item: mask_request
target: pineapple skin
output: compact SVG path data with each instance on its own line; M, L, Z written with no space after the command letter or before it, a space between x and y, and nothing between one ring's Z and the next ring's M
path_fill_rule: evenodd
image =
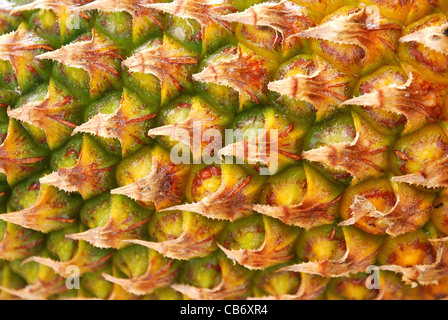
M57 3L45 0L0 0L0 299L138 299L147 300L200 299L204 300L249 299L312 300L445 299L448 293L448 0L406 0L395 2L384 0L285 0L281 1L201 0L65 0ZM255 161L244 150L253 136L244 136L245 141L211 139L194 146L194 121L201 121L200 134L255 129L278 133L278 150L269 149L276 163ZM207 163L201 155L232 157L237 163ZM173 162L172 152L188 146L183 162Z

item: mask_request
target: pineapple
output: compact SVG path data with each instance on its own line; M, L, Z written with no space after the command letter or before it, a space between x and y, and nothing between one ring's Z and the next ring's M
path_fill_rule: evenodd
M447 299L448 293L448 0L283 0L279 1L203 0L62 0L0 0L0 299L358 299Z

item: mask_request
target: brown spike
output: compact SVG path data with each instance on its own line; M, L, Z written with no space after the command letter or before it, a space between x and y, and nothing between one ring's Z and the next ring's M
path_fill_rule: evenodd
M355 44L364 47L359 37L368 30L362 28L362 20L366 13L365 8L361 10L358 10L347 15L339 17L331 21L322 24L313 28L308 29L298 33L296 36L300 37L320 39L331 41L342 44Z
M61 63L67 66L81 69L86 71L90 77L90 88L91 96L95 91L95 86L105 80L105 73L113 77L119 77L120 75L119 71L112 67L116 60L123 60L123 57L119 53L119 47L105 37L101 36L94 28L92 31L92 37L90 41L80 41L66 45L57 50L36 56L37 59L50 59Z
M226 254L228 258L251 270L259 270L263 269L286 262L294 256L291 252L294 244L295 244L298 234L293 228L285 226L282 223L267 217L263 217L265 233L264 241L258 249L248 250L250 249L231 250L224 247L218 243L219 248Z
M156 210L161 210L176 203L181 203L183 194L183 184L188 173L188 168L183 165L177 165L167 162L163 162L157 158L153 157L153 161L150 173L149 175L131 184L115 189L111 190L111 194L121 194L137 201L146 202L150 201L154 203L156 207Z
M87 190L88 188L86 183L88 183L91 188L101 191L107 191L102 185L105 179L104 173L111 170L114 167L108 168L96 168L93 166L87 166L79 160L76 165L70 168L61 168L57 171L40 178L40 183L54 186L69 193L74 192L79 192L86 199L90 197L91 190Z
M350 11L348 15L339 17L315 27L302 31L296 34L297 37L311 38L335 42L341 44L350 44L360 46L364 51L366 56L370 56L369 48L374 48L378 42L388 44L386 45L394 50L394 44L390 42L385 31L402 29L401 25L384 22L379 16L377 17L375 12L370 12L365 8Z
M52 269L63 278L66 278L74 274L70 271L72 265L78 267L80 271L80 275L86 272L94 272L91 270L97 270L102 268L107 265L108 260L112 255L114 253L110 253L110 254L103 256L97 260L93 261L84 261L85 257L81 255L76 255L71 259L67 261L62 262L53 260L49 258L34 256L27 259L21 263L24 264L33 261L43 265L47 266Z
M355 196L353 203L350 207L353 216L339 224L339 226L347 226L356 224L361 219L366 217L370 219L374 219L369 225L374 225L378 227L381 234L388 234L394 237L406 233L415 231L421 227L428 220L432 207L430 206L422 206L422 200L416 195L411 193L406 190L407 186L398 186L395 192L397 200L393 208L388 212L379 212L368 199L358 195Z
M348 226L356 224L359 220L366 216L368 216L381 219L387 217L390 213L394 211L398 204L400 200L397 200L396 204L390 211L385 213L377 211L370 201L362 196L356 195L354 199L353 204L349 207L352 211L352 217L338 224L340 226Z
M324 147L303 152L302 157L307 160L315 162L321 162L337 169L341 169L347 171L354 177L360 177L365 173L365 169L373 168L379 172L382 172L382 169L378 167L373 163L364 157L371 155L370 151L368 146L364 146L359 134L358 134L354 142L350 144L344 143L339 143Z
M185 285L179 284L173 284L171 287L176 290L192 299L197 300L223 300L227 298L234 297L242 294L247 291L247 287L245 284L238 286L233 286L232 283L227 283L224 278L220 283L220 284L210 289L204 288L199 288L192 286Z
M203 30L212 23L219 24L229 29L232 27L222 19L222 15L231 11L235 11L228 1L224 0L210 1L212 0L176 0L170 3L162 3L146 4L145 6L148 8L154 9L169 13L181 18L193 19L200 23Z
M314 162L321 162L335 169L343 170L349 172L354 178L354 182L364 179L368 177L381 175L384 171L376 162L384 163L388 148L386 138L373 130L355 114L353 114L357 134L352 143L337 143L324 147L302 152L302 158ZM372 147L376 144L383 147L376 148Z
M54 49L45 43L37 34L26 29L25 24L21 24L16 31L0 36L0 60L9 61L15 73L16 77L18 76L20 68L32 61L36 59L35 55L37 50L44 50L51 51Z
M324 113L332 108L339 105L344 101L348 99L347 95L347 87L350 83L349 77L338 71L331 65L318 58L316 58L314 69L310 69L310 75L296 75L280 80L269 83L268 88L270 90L292 98L305 101L312 104L319 113Z
M194 114L192 115L193 112L191 110L189 117L185 120L180 122L151 129L148 132L148 136L154 137L157 136L167 136L173 139L181 142L187 145L192 151L192 146L191 139L193 135L193 121L199 121ZM187 132L189 134L183 134Z
M251 53L245 53L239 46L238 53L230 55L228 59L218 60L207 66L199 73L193 75L193 80L200 82L208 82L220 85L228 86L237 91L240 95L244 93L250 96L250 97L255 103L259 103L259 97L260 93L265 92L269 79L269 72L265 66L266 62L262 58Z
M370 235L366 235L358 229L353 227L343 227L345 239L346 252L340 259L327 259L319 261L310 261L289 266L279 269L279 271L285 271L300 272L310 274L318 275L326 278L343 277L362 272L366 272L366 268L375 262L376 256L381 244L378 238L374 238Z
M27 133L23 126L13 119L10 119L6 138L0 146L0 172L6 174L8 183L12 185L24 178L35 172L43 167L46 153L48 153L42 148L37 147L33 140Z
M54 186L67 192L79 192L85 200L91 197L107 190L107 188L111 183L112 176L114 167L115 159L109 157L102 152L104 152L91 137L85 134L80 155L76 164L72 167L67 168L63 167L57 171L40 178L40 183Z
M214 219L233 221L246 215L250 207L246 197L243 192L251 180L251 176L247 176L244 180L240 182L235 186L226 184L227 180L223 180L219 189L214 193L204 198L200 201L195 203L179 205L162 210L160 211L166 211L177 210L195 212L209 218Z
M407 119L407 123L404 132L406 133L414 130L429 122L435 122L439 120L443 112L443 107L446 90L444 86L433 84L425 80L416 74L409 73L408 81L402 85L393 84L389 86L379 88L371 92L343 102L342 105L354 105L369 106L382 109L387 111L405 115Z
M306 199L297 205L281 206L260 205L258 204L252 205L251 209L262 214L278 219L289 225L298 226L307 230L322 224L322 220L333 220L335 219L334 215L328 214L330 208L338 204L341 197L340 195L333 200L327 203L316 203L315 199Z
M269 165L268 160L269 155L267 154L271 151L269 147L270 141L269 141L266 133L260 136L230 144L224 147L218 151L218 156L222 158L228 156L243 157L243 159L249 163L259 163L265 165Z
M186 231L179 237L175 239L162 242L152 242L140 240L124 240L128 243L138 244L154 250L166 257L179 260L188 260L197 257L203 257L210 254L210 247L215 243L215 235L204 239L197 239L201 235L192 234Z
M278 159L279 155L283 155L289 158L297 161L301 159L299 155L295 153L295 144L291 143L291 139L287 139L288 134L294 127L292 122L286 131L286 134L279 134L277 129L268 128L264 130L264 133L256 137L234 143L226 146L218 151L218 156L222 158L228 156L232 156L243 159L250 164L258 164L265 165L273 171L277 170L276 164L270 162L271 159ZM274 129L276 133L273 134Z
M392 181L407 183L409 184L422 186L428 188L448 188L448 157L443 158L443 159L432 162L426 163L423 169L415 173L406 175L393 177Z
M70 193L79 191L77 184L83 182L80 180L75 180L75 178L72 179L72 175L74 177L79 176L78 172L75 173L74 170L70 170L66 168L62 168L58 171L45 176L40 179L40 183L49 185L54 186L60 189Z
M190 76L182 69L186 65L197 65L200 61L185 49L173 50L169 44L167 44L168 39L165 38L162 45L159 39L154 42L154 46L137 52L132 56L124 61L123 65L129 68L129 72L148 73L154 75L160 80L162 88L166 88L169 85L174 84L180 92L183 90L178 80L179 76L185 77Z
M201 146L200 150L195 150L194 144L193 142L195 125L199 130L202 138L205 131L212 129L215 129L221 131L218 123L219 119L219 115L210 111L210 109L203 108L200 103L193 103L189 115L186 120L169 125L167 125L151 129L148 133L149 136L167 136L172 139L180 141L189 147L193 155L193 159L201 159L203 148L211 143L213 143L215 151L222 146L222 141L218 139L213 140L212 142L208 142L201 138Z
M448 21L439 26L432 26L428 27L418 30L399 39L400 42L412 42L414 41L423 45L436 52L441 54L448 55L448 38L446 35L446 31L448 28Z
M29 123L43 130L46 136L48 144L52 150L53 149L58 146L59 139L64 136L69 136L75 126L77 125L63 118L61 108L62 107L71 101L71 97L63 97L57 101L53 101L54 96L50 96L50 91L43 100L28 103L16 109L12 110L8 109L7 113L9 117L25 122Z
M27 286L21 289L11 289L6 287L0 286L0 291L3 291L11 295L19 298L23 300L46 300L51 296L65 292L67 289L65 279L58 277L51 282L45 283L39 281L33 284Z
M24 171L24 172L28 171L33 172L34 170L28 165L41 162L47 158L45 157L32 157L20 159L13 159L9 157L12 155L7 154L6 148L2 148L3 144L0 148L0 172L9 177L9 170L14 171Z
M82 240L88 242L94 246L98 248L113 248L120 249L127 245L123 243L123 240L139 236L137 229L147 222L150 218L148 218L133 224L125 229L120 228L120 226L117 226L117 222L111 218L104 226L88 230L84 232L75 234L70 234L66 235L66 238L74 240Z
M118 278L102 272L102 276L108 281L119 285L128 292L137 295L143 295L150 294L156 289L162 287L166 287L172 284L175 278L177 271L175 270L170 270L172 265L172 261L168 261L168 263L159 270L153 270L150 266L147 271L144 275L130 279Z
M280 249L276 248L276 242L273 243L268 240L266 234L266 238L263 244L258 249L254 250L241 249L239 250L231 250L227 249L218 243L219 248L226 254L228 258L247 268L251 270L262 270L271 266L279 264L284 263L293 257L295 255L288 253L288 247Z
M447 251L448 247L446 243L448 238L443 238L441 239L429 240L435 243L439 243L437 250L437 255L434 263L427 265L417 265L410 267L404 267L396 265L384 265L379 267L380 270L386 270L402 274L402 280L408 285L415 287L422 285L424 286L434 284L438 284L440 279L443 277L448 276L448 259Z
M111 114L107 114L99 113L94 116L88 121L77 127L73 130L72 135L74 135L80 132L89 133L105 138L114 138L118 139L120 137L119 133L124 129L116 124L124 121L118 114L118 109L115 113Z
M318 275L325 277L343 277L360 272L365 272L366 268L371 264L372 260L372 256L360 257L350 257L350 253L348 249L346 253L342 258L338 260L327 260L315 262L308 262L294 265L290 266L280 269L280 271L287 271L300 272Z
M270 27L283 35L283 48L285 46L291 36L303 30L315 26L313 20L308 17L307 11L303 8L291 2L284 0L278 3L269 2L258 4L251 7L242 12L230 14L221 17L221 19L230 22L235 22L257 26Z
M15 212L8 213L0 215L0 220L12 223L30 229L46 233L63 228L65 224L69 224L74 223L77 219L71 219L67 217L67 206L58 199L57 190L56 188L48 186L43 186L35 203L32 207Z
M151 2L151 0L96 0L86 4L78 8L77 11L86 10L90 10L95 9L108 12L128 12L133 17L134 23L138 19L143 16L148 16L158 25L160 29L163 29L163 25L156 17L152 11L148 9L145 5Z
M354 261L347 262L349 251L347 250L345 255L341 258L337 260L327 260L315 262L307 262L290 266L280 269L280 271L286 271L301 272L311 274L319 275L325 277L339 277L348 276L353 268ZM361 270L356 267L355 272L359 272ZM365 268L362 270L365 271Z
M125 115L123 113L122 106L112 114L107 114L99 113L93 116L90 120L74 129L72 135L74 135L79 132L89 133L100 137L118 139L122 146L123 155L126 152L123 140L126 135L132 136L131 132L136 130L139 123L155 118L158 115L154 113L138 118L130 119Z

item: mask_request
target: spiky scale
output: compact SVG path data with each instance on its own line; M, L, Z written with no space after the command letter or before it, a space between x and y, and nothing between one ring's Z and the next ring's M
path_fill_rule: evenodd
M344 255L338 259L327 259L320 261L305 262L301 264L293 265L280 269L286 271L291 271L308 273L328 277L337 277L346 276L353 273L364 272L368 266L374 262L376 253L379 249L381 242L380 238L364 233L352 227L344 227L343 229L346 245L346 251Z
M350 143L340 143L321 148L305 151L302 153L302 157L307 160L312 161L322 162L335 168L345 170L351 174L356 181L362 180L367 178L381 175L387 168L388 164L386 160L388 156L386 152L389 148L389 144L392 139L386 135L382 135L372 129L358 115L353 114L354 121L357 132L356 138Z
M27 229L11 223L8 223L5 230L2 241L0 243L0 256L2 260L12 261L11 260L23 259L36 254L41 251L44 245L45 238L42 233Z
M119 139L122 151L122 156L126 156L141 147L147 141L145 129L151 125L149 121L156 117L155 108L147 107L136 94L129 90L124 89L120 106L114 113L108 114L100 112L96 114L86 122L74 128L72 135L80 132L87 133L108 139Z
M259 104L265 97L269 80L270 67L270 62L263 58L250 52L247 48L239 47L228 50L227 54L227 58L223 58L209 64L199 73L193 75L193 80L200 82L209 82L218 85L228 86L239 93L240 105L240 109L244 109L255 103Z
M404 233L413 232L422 227L429 219L430 214L434 197L431 193L423 192L419 192L413 188L401 183L391 182L391 190L388 185L380 186L384 181L383 179L375 189L375 181L371 180L358 185L354 190L348 189L345 198L342 202L342 214L343 218L348 218L347 212L350 212L350 218L340 223L339 225L352 225L356 224L362 229L373 234L388 234L394 237ZM349 199L356 193L353 199L350 206L347 211L347 199ZM378 210L372 203L373 201L380 209ZM372 198L371 202L368 198ZM380 207L384 207L385 211Z
M361 64L363 72L368 72L373 69L379 67L387 58L394 62L397 38L399 36L402 26L385 19L369 8L364 7L360 8L344 7L331 15L326 17L323 23L318 26L299 32L296 36L316 39L312 45L312 48L327 60L333 63L342 71L346 73L359 72L359 65ZM332 49L335 47L344 48L343 53L347 55L343 57ZM358 52L359 48L363 52Z
M406 135L397 140L392 147L394 153L390 155L391 170L398 175L392 178L393 181L402 182L433 188L446 187L446 162L447 150L446 146L448 142L444 128L436 124L427 124L426 126L408 135Z
M32 261L49 267L62 277L65 278L72 275L72 266L79 268L80 275L89 272L93 272L102 268L107 265L107 261L111 258L112 252L109 250L95 248L86 242L81 241L78 245L78 249L71 259L64 261L57 261L50 258L33 256L25 260L28 262Z
M305 9L289 1L282 1L278 3L274 3L268 2L255 5L247 9L243 12L228 14L222 17L223 20L231 22L238 22L242 24L248 24L257 26L270 27L283 36L282 43L283 49L285 50L294 44L291 38L300 31L307 29L315 25L314 17Z
M11 233L16 225L0 222L3 254L14 261L0 261L1 297L65 299L213 299L217 298L332 299L430 299L446 297L445 269L429 239L443 239L444 176L447 147L443 123L429 124L446 118L446 109L444 89L444 54L430 48L418 31L442 37L443 28L436 33L427 28L444 26L446 5L440 1L402 0L398 11L396 1L366 0L358 7L357 1L323 0L265 3L255 0L243 2L183 1L149 4L150 10L143 9L139 0L116 3L98 0L74 11L95 19L82 19L80 29L64 32L57 23L67 18L61 8L68 0L53 4L56 10L38 9L16 16L34 24L27 28L56 48L81 35L77 42L91 41L91 28L111 46L123 49L110 67L120 74L92 87L88 70L52 62L51 81L61 82L82 108L74 110L75 120L67 118L64 107L54 110L54 116L81 126L72 138L70 129L48 133L24 120L20 136L47 157L29 178L27 173L8 187L3 174L0 178L0 204L7 219L15 211L27 210L46 189L38 183L38 177L78 165L86 139L91 139L90 158L82 165L84 169L101 163L111 179L95 192L83 191L86 201L79 213L81 228L74 225L42 235L17 227L32 242ZM169 149L178 142L173 134L153 140L148 134L161 134L188 118L190 97L204 102L206 112L192 112L196 119L208 120L212 110L211 127L224 131L235 118L233 129L261 128L279 131L280 165L271 178L260 177L262 164L198 164L174 165L180 172L173 175ZM12 113L28 103L45 99L50 67L30 72L18 80L9 61L0 62L0 141L7 139L8 105ZM150 73L134 72L121 67L121 60L157 42L168 47L163 59L169 59L177 49L186 52L198 61L163 81ZM405 94L418 95L413 89L429 93L403 104L416 107L414 102L434 106L432 117L418 116L407 108L395 113L368 105L339 105L346 100L383 90L394 83L403 87L408 75L402 70L412 70L413 83ZM235 85L193 81L190 75L238 57L236 47L258 62L267 81L253 87L253 95L236 90L253 82L255 63L231 76ZM349 145L360 131L367 131L368 148L351 157L343 153L336 164L304 161L299 155L340 144ZM327 82L321 78L305 81L302 90L308 92L303 100L269 91L266 84L313 74L317 60L328 66ZM71 262L83 268L79 290L66 290L65 279L43 264L21 261L30 255L62 272L65 263ZM94 243L119 248L97 265L97 259L79 259L79 252L89 256L85 241L65 240L66 235L81 233ZM336 41L309 39L293 36L314 33L341 19L352 19L349 30L326 33ZM280 269L298 262L332 275L345 266L344 272L362 272L334 279ZM379 291L365 289L365 264L380 264L393 271L381 271ZM357 192L368 200L357 199L366 205L357 215L350 216L353 197ZM66 180L79 180L83 186L102 175L87 169L87 178L74 174ZM352 162L366 164L353 175L339 165ZM368 216L389 212L387 229ZM426 285L413 288L400 282L400 272L407 275L407 281ZM425 181L425 186L411 186L396 179ZM126 188L127 197L109 193L118 186ZM200 213L166 210L172 208L201 209ZM375 184L380 179L386 181L386 192ZM153 170L161 159L167 170ZM299 11L303 14L297 26L292 23ZM219 77L231 75L234 70L225 68ZM158 210L147 219L142 212L151 213L154 206ZM415 122L405 128L406 116ZM383 235L370 238L368 234L379 232ZM414 272L424 266L423 276ZM29 250L20 250L21 245L30 245ZM172 80L180 81L181 92ZM38 237L47 239L32 245ZM261 270L249 272L244 266ZM236 146L231 144L221 155ZM17 90L21 81L25 90ZM7 152L15 150L12 142ZM130 246L129 240L141 243ZM130 200L138 194L138 202ZM355 226L335 226L341 223Z
M113 170L117 160L105 152L103 148L99 145L90 137L85 134L82 148L77 162L73 167L65 168L64 167L52 173L41 178L41 182L58 188L67 192L79 192L85 200L112 188L114 184Z
M447 84L446 77L448 71L446 64L448 60L448 56L443 48L446 41L446 36L440 33L443 31L441 27L447 23L447 14L439 13L425 16L424 18L409 25L403 30L402 39L398 48L398 53L401 60L415 68L425 76L429 81L440 84ZM424 29L429 34L433 34L430 40L425 40L425 36L421 36ZM437 46L436 50L433 49Z
M76 222L77 218L77 213L81 204L81 200L75 196L76 197L70 197L63 192L53 187L43 185L40 189L39 197L36 199L36 203L31 207L20 211L4 214L0 216L1 220L23 226L25 228L47 233L56 230L64 228Z
M249 287L250 272L240 266L239 267L235 267L230 260L222 256L218 256L219 263L219 267L221 271L221 282L212 288L196 288L198 287L182 284L173 284L171 287L192 299L199 300L216 300L233 299L244 296L244 294L248 291Z
M203 198L198 202L187 204L183 204L163 209L166 210L184 210L198 213L206 217L214 219L233 221L249 214L251 209L251 204L258 196L263 178L247 174L243 169L226 164L221 166L222 178L220 187L215 193Z
M216 154L221 148L224 142L222 138L224 135L224 128L228 126L233 118L231 114L224 114L219 110L200 97L196 96L191 98L187 97L177 100L162 110L159 119L160 126L149 130L148 136L162 136L161 143L168 147L174 147L180 142L188 146L192 154L194 163L199 161L203 155L212 156ZM199 144L193 140L199 135L204 138ZM188 115L184 120L183 113L183 112L189 110ZM206 139L207 134L209 135Z
M128 12L132 17L132 39L135 44L141 42L142 35L155 25L158 29L163 29L161 18L153 9L148 9L147 7L148 1L136 0L119 1L101 0L97 0L85 4L77 9L77 11L93 10L94 9L99 10L102 12ZM154 3L158 1L150 1Z
M414 131L426 123L434 122L438 119L443 120L443 106L447 88L444 86L431 83L423 79L420 74L415 74L410 71L407 82L402 85L393 84L389 86L383 87L361 96L344 101L341 105L356 105L369 106L404 115L406 116L407 122L403 134Z
M431 244L436 252L432 260L423 260L421 263L410 266L396 265L387 265L380 266L380 269L394 272L402 274L402 278L405 283L415 287L419 284L422 285L438 284L440 279L448 272L446 261L446 238L439 239L430 239Z
M293 245L298 236L297 230L291 227L286 226L271 218L263 216L262 220L264 227L264 238L260 246L256 247L252 244L245 244L251 246L250 250L245 248L237 249L231 249L220 244L218 244L219 248L225 253L228 258L251 270L258 270L263 269L286 262L294 256L292 253ZM241 233L238 232L232 236L241 237ZM250 216L245 220L249 222Z
M14 30L18 25L21 20L21 17L12 16L11 13L15 5L15 3L11 1L6 0L2 0L0 4L0 34L5 34Z
M116 265L126 267L130 269L126 275L129 278L120 278L104 273L102 275L105 279L126 289L126 291L139 296L146 295L154 293L158 289L168 287L174 282L178 272L178 263L172 260L166 258L153 250L147 249L141 246L130 246L127 250L123 250L113 258ZM140 260L142 256L137 253L139 252L134 253L137 249L141 251L141 249L147 251L147 254L142 257L147 259L146 270L140 271L135 268L140 265L134 260L136 259Z
M251 206L253 210L268 216L279 219L283 222L289 225L302 227L308 230L314 227L324 224L329 224L333 222L337 215L337 209L340 198L340 188L325 178L310 166L304 165L305 180L299 181L295 181L296 185L302 187L302 193L305 192L300 198L301 200L296 203L287 203L271 198L281 196L282 191L273 193L271 190L267 196L267 204L258 204ZM316 194L325 195L325 197L320 196L316 199ZM265 191L269 192L267 187Z
M164 37L163 44L158 38L145 47L138 51L132 56L125 60L123 64L130 72L147 73L154 75L160 80L162 100L162 104L184 91L190 89L191 75L195 67L199 62L197 55L189 51L168 37Z
M82 108L80 101L74 97L63 87L52 79L50 79L50 83L48 87L48 92L44 99L27 103L13 110L8 110L8 117L31 124L44 131L48 145L52 151L68 140L77 124L72 121L79 122L79 112Z
M105 91L116 82L120 77L120 73L118 69L118 62L124 59L120 54L120 48L107 38L98 33L93 28L90 41L84 40L72 43L64 46L57 50L44 54L39 55L37 59L43 60L47 59L56 61L69 67L78 68L86 71L90 77L89 85L90 89L90 95L94 97L98 96Z
M115 194L124 195L147 205L154 204L157 210L161 210L178 203L182 202L183 187L182 183L187 176L190 168L184 164L175 164L170 161L170 156L168 152L159 146L154 146L147 156L150 167L142 167L141 170L147 174L138 174L135 179L131 179L131 183L126 183L120 187L111 190L111 194ZM126 167L117 169L121 172L126 173ZM131 167L130 170L136 169ZM147 148L142 151L147 151Z
M247 165L260 173L264 171L274 174L301 159L298 153L301 147L301 140L307 126L299 122L297 122L273 108L263 108L255 109L239 114L234 122L234 126L235 131L233 139L235 142L227 145L218 151L218 156L224 159L227 157L232 156L236 158L239 164L241 160Z
M128 239L141 238L144 234L144 225L150 218L151 211L139 206L131 200L124 196L116 195L112 195L111 200L110 217L107 223L80 233L71 234L66 236L66 238L74 240L81 240L86 241L98 248L113 248L120 249L127 245L122 242ZM122 222L126 220L126 224Z
M19 89L22 91L27 91L32 86L35 79L44 78L45 76L45 68L49 65L46 63L38 60L37 56L41 53L47 51L53 51L54 49L49 45L23 22L16 31L0 36L0 60L4 61L8 61L13 69L15 77L17 80Z
M7 136L0 147L0 171L5 174L6 174L9 185L13 185L27 176L43 169L45 165L45 160L49 152L45 148L39 147L23 126L14 119L10 119Z
M305 74L299 74L269 83L268 88L270 90L297 100L308 102L317 110L317 118L320 119L324 117L347 99L353 81L352 77L335 69L333 65L326 62L318 57L310 61L305 65Z
M159 242L140 240L127 240L124 242L131 244L138 244L154 250L160 253L164 256L172 259L183 260L187 260L198 257L206 257L217 249L217 246L215 238L224 227L224 223L219 221L213 221L195 213L184 211L186 212L182 212L182 229L180 235L171 237L168 235L167 239ZM161 215L153 217L157 218Z

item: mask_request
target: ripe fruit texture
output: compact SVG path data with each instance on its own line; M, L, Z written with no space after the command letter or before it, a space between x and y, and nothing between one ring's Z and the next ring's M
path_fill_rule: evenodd
M0 0L0 299L299 299L447 299L448 293L448 0L284 0L280 1L202 0L62 0ZM188 148L181 161L173 161L173 154ZM230 129L243 135L226 137ZM206 161L204 154L218 161Z

